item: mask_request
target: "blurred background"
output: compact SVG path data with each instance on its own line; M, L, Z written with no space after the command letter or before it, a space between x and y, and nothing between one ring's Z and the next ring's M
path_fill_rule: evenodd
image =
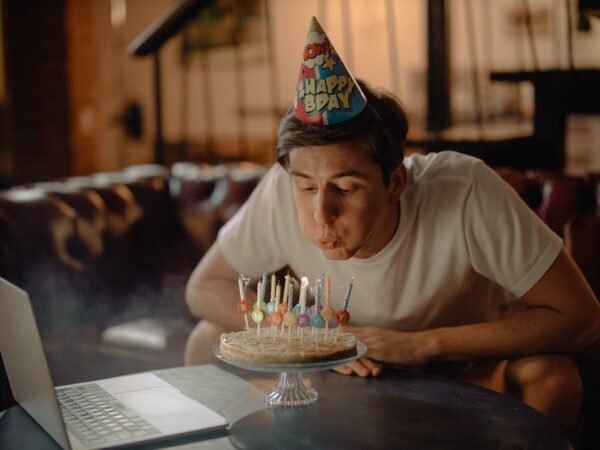
M400 96L411 117L410 151L436 151L449 148L474 154L497 166L565 168L570 171L600 171L600 120L597 115L600 78L600 2L593 0L186 0L0 0L0 178L2 186L115 170L141 163L171 164L178 161L219 163L242 160L268 164L274 160L275 130L293 95L301 51L311 16L316 16L353 74Z

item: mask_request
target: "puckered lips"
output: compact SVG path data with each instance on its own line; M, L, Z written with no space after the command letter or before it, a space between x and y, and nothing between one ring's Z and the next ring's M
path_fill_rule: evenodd
M318 238L317 243L318 247L324 250L331 250L336 248L340 246L341 245L341 241L337 239L330 237L326 237L322 238Z

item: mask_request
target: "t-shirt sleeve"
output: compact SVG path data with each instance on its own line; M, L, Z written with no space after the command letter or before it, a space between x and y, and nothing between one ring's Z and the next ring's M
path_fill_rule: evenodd
M522 200L514 190L491 169L483 163L478 163L475 167L472 187L466 200L464 212L465 237L474 270L484 276L494 281L517 297L521 297L535 285L547 271L558 255L562 247L562 241Z
M286 193L290 192L288 175L280 166L274 165L264 176L249 198L230 220L219 230L218 241L220 248L229 264L237 271L251 277L258 277L264 272L269 272L279 269L285 265L282 241L282 230L285 214L292 214L291 198L284 198Z

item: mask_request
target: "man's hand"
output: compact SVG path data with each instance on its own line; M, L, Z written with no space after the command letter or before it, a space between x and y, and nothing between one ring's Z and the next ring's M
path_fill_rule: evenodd
M341 374L347 375L351 375L355 373L361 377L376 376L380 375L382 370L382 363L377 362L372 360L368 358L361 358L348 364L343 365L335 368L333 370Z
M432 360L435 353L435 342L428 338L427 332L402 332L373 327L358 327L344 326L343 331L351 333L355 335L357 339L364 343L367 347L366 359L387 363L409 366L415 366L424 364Z

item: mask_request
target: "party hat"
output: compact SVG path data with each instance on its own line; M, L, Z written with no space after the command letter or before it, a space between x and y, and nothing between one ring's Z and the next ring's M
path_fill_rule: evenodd
M315 125L333 125L351 119L360 113L367 104L366 97L347 68L315 17L312 17L304 47L294 102L294 115L298 120Z

